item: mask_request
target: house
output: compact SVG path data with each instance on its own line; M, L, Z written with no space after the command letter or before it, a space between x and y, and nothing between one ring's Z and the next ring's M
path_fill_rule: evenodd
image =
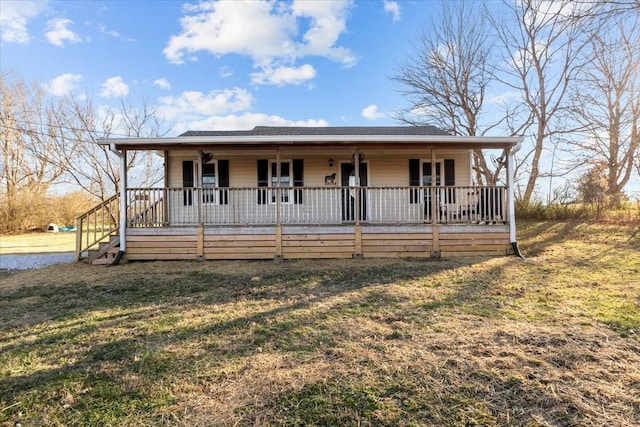
M437 257L445 255L484 253L507 254L517 250L515 228L513 178L513 155L522 141L522 137L468 137L452 136L432 126L366 127L259 127L250 130L236 131L189 131L177 137L161 138L113 138L98 141L120 156L122 179L119 193L78 220L78 256L100 241L106 242L100 255L107 257L118 252L128 260L191 259L264 259L368 257ZM126 157L129 150L152 150L164 157L164 184L156 188L132 188L126 185ZM474 182L471 165L473 149L501 149L506 153L507 186L479 186Z

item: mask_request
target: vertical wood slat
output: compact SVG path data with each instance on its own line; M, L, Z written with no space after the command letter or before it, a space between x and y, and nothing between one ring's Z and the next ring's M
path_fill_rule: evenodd
M282 247L282 227L278 224L275 228L275 251L276 255L274 256L282 258L283 254Z
M197 255L199 258L204 257L204 229L202 225L200 225L197 229Z
M355 251L355 256L361 256L363 255L362 246L362 232L360 224L356 224L354 228Z

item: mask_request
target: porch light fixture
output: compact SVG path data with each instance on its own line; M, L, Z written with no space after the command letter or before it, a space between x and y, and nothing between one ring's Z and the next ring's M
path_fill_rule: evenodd
M329 167L332 167L333 165L333 160L331 157L328 161Z
M213 154L208 152L202 154L202 159L203 163L208 163L212 161L213 159Z

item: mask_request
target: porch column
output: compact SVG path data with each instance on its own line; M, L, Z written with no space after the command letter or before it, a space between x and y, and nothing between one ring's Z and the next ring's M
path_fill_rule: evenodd
M120 194L120 222L119 227L120 247L120 251L123 252L126 250L126 237L127 215L127 191L126 193L127 185L127 151L122 149L120 157L120 186L119 190Z
M360 201L361 203L360 160L360 154L357 148L354 153L354 157L355 193L355 198L354 202L355 206L355 215L354 236L355 251L354 258L362 258L362 237L360 221L361 213L361 208Z
M162 199L163 200L162 207L163 212L162 221L162 226L168 225L169 221L169 194L168 190L169 184L169 160L169 151L165 149L164 154L164 185Z
M197 259L204 260L204 219L203 204L204 198L202 177L203 173L203 152L199 150L199 154L196 163L197 168L195 180L194 197L197 203L197 211L198 223L196 235L197 243Z
M435 258L440 258L439 231L439 203L436 185L437 181L436 166L436 150L431 149L431 185L429 189L430 193L431 209L432 239L433 245L431 256Z
M276 180L277 184L276 191L276 216L275 237L275 260L278 261L282 260L283 257L282 252L282 240L281 217L282 190L281 187L281 151L278 147L276 154Z
M360 172L359 151L356 149L353 156L354 160L355 189L355 216L356 226L360 226Z
M507 199L509 215L509 233L510 243L513 244L516 242L516 232L515 209L515 199L514 176L514 156L517 149L508 150L506 171L507 175Z

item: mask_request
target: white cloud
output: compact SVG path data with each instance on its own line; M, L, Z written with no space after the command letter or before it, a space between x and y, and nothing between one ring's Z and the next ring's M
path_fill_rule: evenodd
M121 38L121 36L117 31L113 30L108 30L106 26L103 24L99 24L97 27L100 32L107 35L111 36L115 38Z
M46 6L46 2L38 1L19 1L3 0L0 9L0 41L8 43L26 43L30 40L30 36L27 27L29 21L37 16L43 11Z
M233 71L227 66L223 66L219 69L219 73L220 77L225 78L229 77L233 75Z
M97 28L101 33L117 39L123 40L127 42L133 42L136 40L130 37L126 37L122 35L118 32L117 31L108 29L105 24L99 24L98 23Z
M346 31L346 22L352 2L347 0L335 1L317 1L295 0L292 5L293 16L302 21L308 20L309 29L303 36L304 43L300 43L297 54L302 56L310 55L327 57L348 66L353 66L356 60L348 48L334 46L342 33Z
M265 57L270 57L293 52L294 46L290 43L290 34L295 32L295 22L290 15L272 14L272 5L266 1L238 2L205 2L183 9L188 14L181 19L182 33L171 37L163 52L169 61L175 63L182 63L184 54L204 51L217 55L236 53L246 55L258 60Z
M161 89L165 90L169 90L171 89L171 85L167 79L165 78L158 78L160 79L156 79L153 83L153 85L158 87Z
M520 92L516 91L506 91L499 94L489 96L487 99L487 104L496 104L501 105L509 101L516 99L521 99L522 96Z
M253 101L252 95L246 90L238 88L212 91L207 94L197 91L190 91L184 92L178 97L167 96L158 98L161 104L158 108L158 112L168 121L185 121L200 120L205 117L237 112L246 110L250 108Z
M195 91L184 92L178 97L159 97L160 104L157 109L158 115L168 122L173 123L172 132L178 134L188 130L227 130L232 129L237 130L250 129L259 125L282 126L329 126L325 120L312 119L297 121L292 121L276 115L249 112L253 102L253 96L247 91L240 88L212 91L207 94Z
M129 86L123 81L121 76L116 76L108 79L102 84L101 90L98 96L103 97L122 97L126 96L129 92Z
M349 49L336 45L340 35L346 31L346 21L352 2L348 0L334 1L307 1L295 0L291 3L261 0L248 2L210 1L183 8L185 15L181 20L182 30L180 34L171 36L163 52L168 60L173 63L183 63L186 57L201 52L205 52L218 56L233 53L253 58L254 66L260 70L256 75L264 75L263 80L269 81L268 75L273 70L289 68L298 70L304 68L295 66L296 59L306 56L319 56L328 58L349 67L355 64L355 58ZM301 34L302 27L307 30ZM246 23L260 23L250 25Z
M64 96L74 91L78 83L83 80L81 74L75 74L67 73L58 76L51 80L49 84L45 85L47 91L55 96Z
M363 109L361 113L363 117L369 120L375 120L383 118L387 116L387 115L378 111L378 107L374 104L371 104Z
M45 35L51 44L61 47L63 47L65 40L74 43L81 41L80 37L67 27L73 23L71 20L63 18L57 18L47 21L47 27L48 31L45 32Z
M282 86L289 84L298 85L312 79L316 76L316 71L312 65L305 64L300 67L291 67L281 66L274 69L265 66L261 72L251 73L252 83L257 84L268 84Z
M392 20L395 24L401 20L401 15L400 6L397 1L385 0L384 1L384 8L385 12L390 13L392 16Z

